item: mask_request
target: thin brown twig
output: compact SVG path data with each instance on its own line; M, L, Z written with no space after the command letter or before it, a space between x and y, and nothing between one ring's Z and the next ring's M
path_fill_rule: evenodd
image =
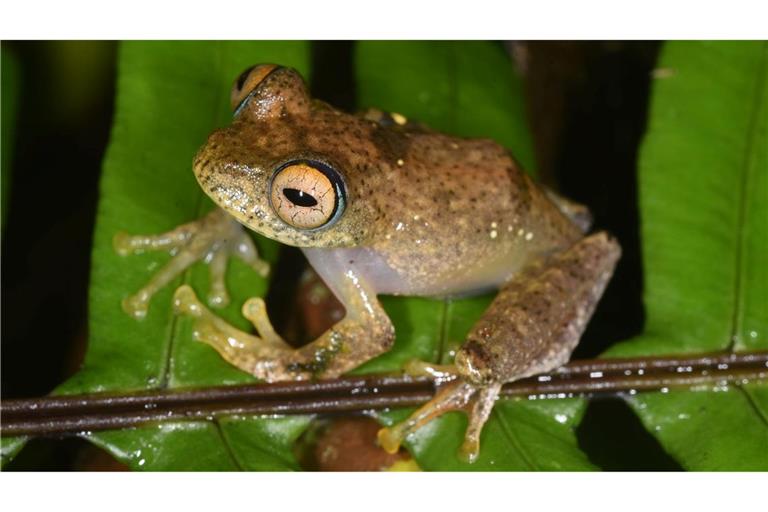
M54 435L133 427L155 422L206 419L230 415L258 415L336 413L413 406L429 401L439 384L429 379L400 376L364 376L333 379L311 382L289 382L168 390L152 390L120 395L98 394L47 397L4 401L0 406L1 435ZM643 359L637 358L575 361L551 373L528 378L505 385L502 392L503 396L536 399L632 394L643 391L679 389L701 390L768 380L768 351L735 354L723 353Z

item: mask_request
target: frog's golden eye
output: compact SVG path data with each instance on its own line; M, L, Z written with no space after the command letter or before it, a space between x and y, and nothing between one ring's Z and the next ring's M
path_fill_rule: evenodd
M330 224L338 219L345 207L345 194L343 181L339 175L332 167L320 162L308 160L301 160L285 163L275 171L270 184L270 198L273 209L282 220L293 227L305 230L316 229Z
M235 116L240 112L250 99L258 86L270 73L280 66L272 64L263 64L250 67L241 73L233 85L230 97L230 102Z

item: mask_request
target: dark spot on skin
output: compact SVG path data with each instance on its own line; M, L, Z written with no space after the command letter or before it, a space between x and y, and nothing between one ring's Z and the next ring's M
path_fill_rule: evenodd
M325 370L341 349L341 344L331 344L331 346L319 348L313 355L313 361L290 363L286 365L286 370L293 372L306 372L311 373L313 377L317 377Z

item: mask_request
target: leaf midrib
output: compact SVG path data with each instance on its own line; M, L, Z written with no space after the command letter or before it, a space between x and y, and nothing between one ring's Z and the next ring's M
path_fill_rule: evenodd
M736 229L738 242L736 249L735 262L736 269L735 276L733 309L731 319L731 330L728 342L728 350L732 352L737 348L740 333L743 327L745 296L744 288L745 272L745 260L747 253L746 245L748 239L746 226L748 203L748 192L757 166L753 164L757 154L756 150L760 115L764 113L764 87L768 65L768 43L764 43L760 57L760 65L753 95L753 103L755 107L751 111L748 127L747 142L744 151L739 197L739 209Z
M174 312L171 317L171 322L164 344L163 358L161 365L159 389L167 389L171 381L173 366L172 361L176 344L180 337L181 324L179 316ZM204 421L213 426L230 460L238 471L243 471L244 468L236 456L235 452L223 430L222 425L216 419ZM209 76L221 76L222 63L225 59L226 46L217 41L215 55L215 72ZM218 101L219 89L211 86L210 90L213 97L212 121L209 126L215 126L220 116L222 102ZM202 193L198 193L196 207L195 205L196 218L202 217L203 212L204 198ZM182 284L191 284L192 265L182 273Z
M159 389L167 389L171 381L171 374L173 370L173 366L172 362L175 346L180 336L180 317L174 312L171 317L171 323L164 341L164 347ZM215 126L220 115L222 103L217 100L219 93L219 89L211 86L210 90L213 96L212 121L209 126ZM217 49L215 53L216 60L215 65L217 71L209 76L221 76L220 72L224 59L223 55L227 48L217 41L215 44ZM202 217L203 213L204 197L200 191L197 196L197 202L195 208L196 218ZM193 266L189 266L182 274L182 284L189 285L191 281L192 270Z
M729 343L729 351L733 352L737 347L743 327L744 314L745 292L744 282L746 277L744 271L747 252L747 229L746 229L748 193L757 165L753 162L757 156L756 148L759 129L760 116L765 114L765 84L768 65L768 43L763 43L758 74L755 85L754 102L756 106L751 112L748 130L748 141L745 147L744 162L739 199L738 232L739 242L737 246L734 307L731 324L731 333ZM764 426L768 429L768 417L753 398L751 392L742 385L737 383L735 387L742 393L757 417Z

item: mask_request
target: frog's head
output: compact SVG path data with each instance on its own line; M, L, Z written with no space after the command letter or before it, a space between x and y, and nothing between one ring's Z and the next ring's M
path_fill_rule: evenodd
M263 235L287 244L302 247L333 247L358 245L368 232L364 216L348 209L346 180L333 158L310 150L307 140L313 136L311 129L307 128L313 105L302 77L293 69L272 65L258 65L246 70L235 82L230 96L234 115L233 123L228 127L214 132L195 157L194 172L201 187L216 203L246 226Z

